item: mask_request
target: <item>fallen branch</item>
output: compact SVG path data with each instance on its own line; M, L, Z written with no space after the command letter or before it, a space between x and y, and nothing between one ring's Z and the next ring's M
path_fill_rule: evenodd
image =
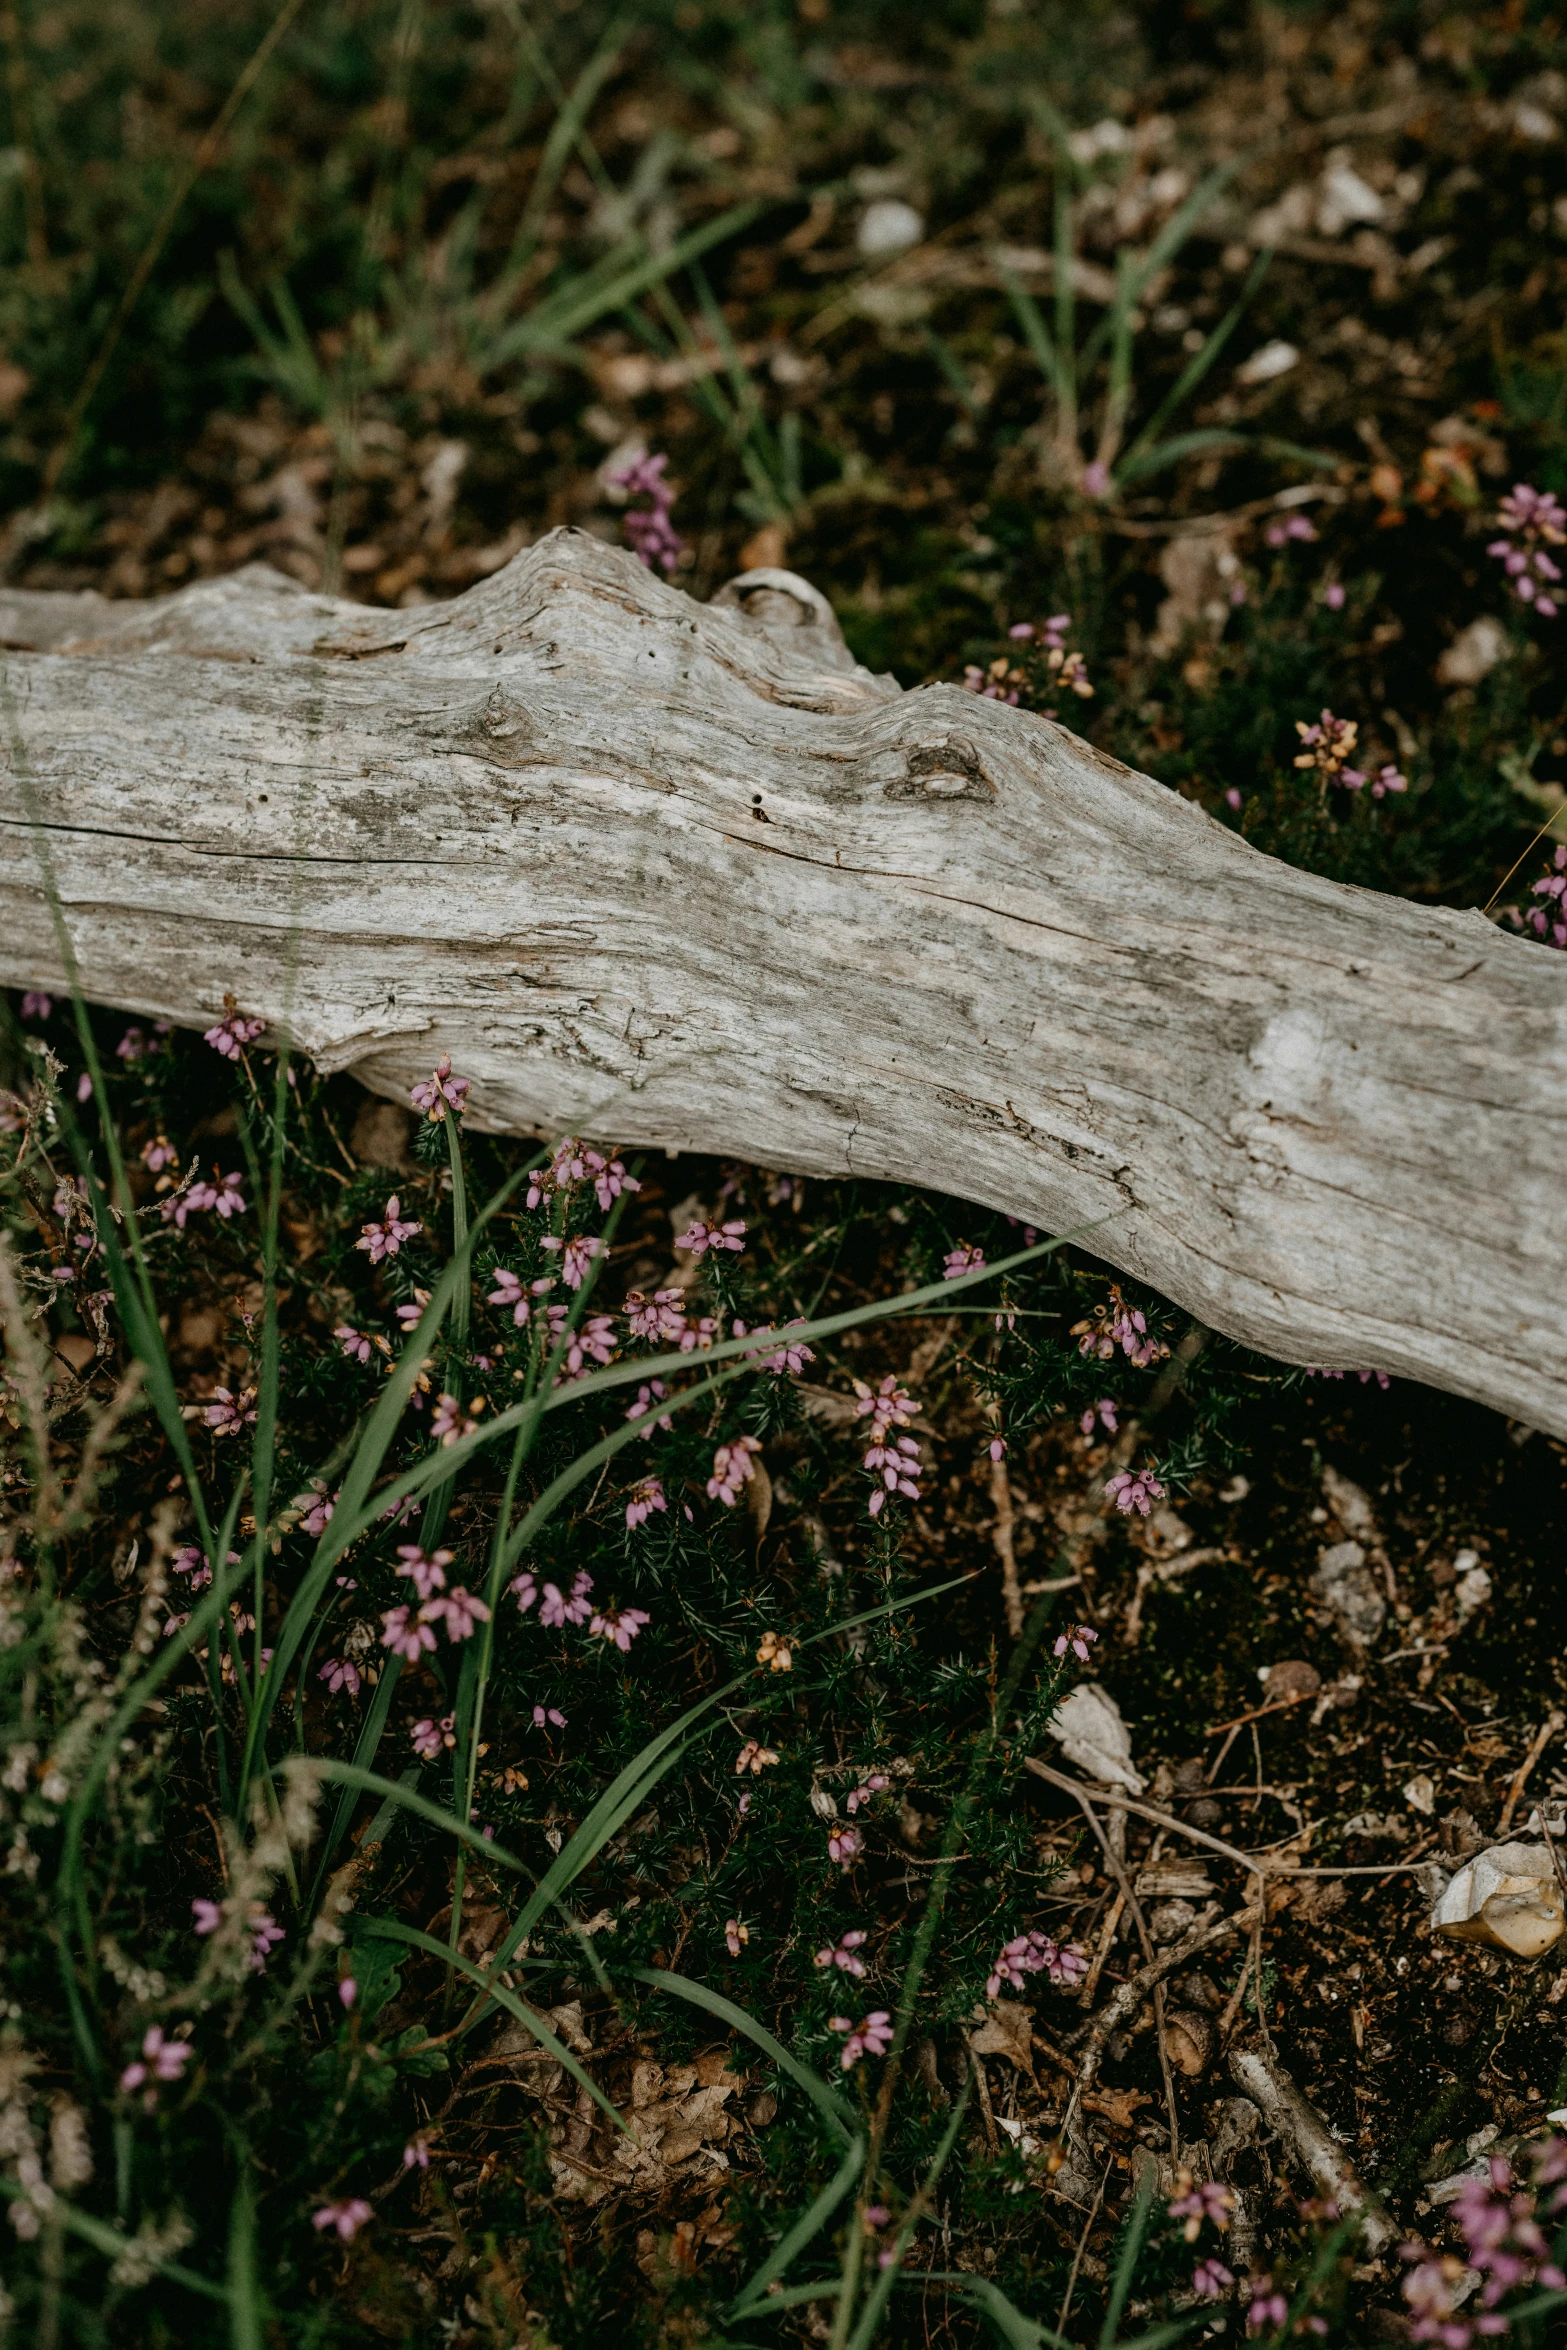
M1378 2204L1369 2201L1329 2126L1274 2057L1256 2048L1232 2049L1227 2063L1236 2086L1254 2102L1322 2196L1343 2215L1358 2214L1367 2249L1376 2256L1395 2240L1399 2232Z
M1180 797L1036 716L941 685L905 694L853 664L821 595L790 573L749 572L704 607L587 535L558 531L453 602L391 613L327 599L260 565L149 604L0 591L0 982L61 990L67 978L48 898L52 879L89 996L201 1029L221 1016L225 991L316 1059L397 1096L448 1050L471 1079L473 1122L494 1131L572 1130L816 1172L913 1180L1067 1232L1225 1333L1295 1362L1400 1371L1567 1434L1567 1235L1558 1200L1567 1136L1567 961L1467 913L1376 896L1271 861Z

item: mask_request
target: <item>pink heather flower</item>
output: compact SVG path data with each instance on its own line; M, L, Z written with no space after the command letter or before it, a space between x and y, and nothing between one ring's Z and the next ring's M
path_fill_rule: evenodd
M1287 517L1278 517L1269 523L1264 533L1265 544L1272 549L1280 549L1292 541L1312 542L1320 535L1309 520L1302 514L1292 514Z
M450 1055L444 1054L429 1079L416 1084L411 1089L410 1098L413 1106L426 1113L431 1123L444 1122L449 1107L460 1119L471 1084L469 1079L452 1075Z
M443 1595L429 1599L419 1611L420 1623L424 1625L444 1619L448 1638L453 1643L458 1643L470 1637L479 1624L490 1620L491 1612L485 1602L462 1587L456 1587Z
M449 1715L439 1721L426 1717L415 1722L410 1729L410 1739L417 1757L423 1762L432 1762L438 1759L443 1750L453 1749L455 1745L454 1729L455 1715Z
M415 1285L412 1299L395 1306L395 1317L403 1334L408 1337L414 1332L422 1318L424 1309L429 1303L431 1292Z
M1104 1398L1086 1408L1080 1419L1080 1426L1084 1436L1093 1436L1097 1424L1110 1434L1118 1431L1118 1407L1112 1399Z
M170 1565L173 1572L190 1576L192 1592L204 1589L212 1583L212 1572L200 1547L193 1544L185 1544L178 1547L171 1556ZM235 1563L238 1554L229 1554L229 1563Z
M348 1974L339 1978L337 1989L340 2002L345 2009L351 2009L357 2000L358 1987L354 1978Z
M625 1522L628 1529L634 1529L645 1523L655 1511L664 1512L667 1508L667 1502L661 1482L656 1475L641 1479L631 1490L625 1509Z
M1509 907L1506 918L1515 926L1526 929L1543 942L1556 949L1567 949L1567 846L1557 845L1550 871L1531 885L1530 894L1543 902L1524 910Z
M435 1650L437 1637L429 1624L422 1620L412 1620L411 1606L403 1605L382 1614L384 1628L381 1644L411 1663L417 1662L422 1653Z
M752 1774L757 1775L766 1768L776 1765L780 1759L779 1754L754 1739L747 1739L739 1750L734 1767L736 1775Z
M160 2027L154 2026L145 2033L141 2046L141 2058L126 2067L120 2077L120 2089L128 2092L147 2083L179 2082L192 2051L187 2040L166 2039Z
M987 1448L988 1456L992 1462L1002 1462L1007 1456L1008 1449L1005 1439L999 1435L991 1437Z
M668 1392L663 1382L656 1379L639 1387L637 1397L625 1412L625 1418L629 1423L650 1415L654 1403L664 1400ZM656 1421L650 1418L643 1434L650 1437L655 1425L666 1430L672 1428L672 1422L666 1414Z
M563 1377L569 1379L579 1376L587 1363L609 1364L617 1350L613 1316L589 1315L573 1330L566 1330L569 1308L561 1305L548 1308L551 1345L558 1345L564 1337Z
M518 1276L506 1268L497 1267L494 1276L497 1287L488 1295L488 1302L503 1309L511 1309L515 1326L521 1328L528 1324L532 1310L528 1301L530 1296L544 1295L555 1287L555 1276L546 1276L535 1280L525 1288Z
M382 1222L366 1222L355 1248L368 1252L372 1265L400 1253L403 1242L422 1229L420 1221L401 1219L400 1198L393 1194L387 1201Z
M149 1049L145 1033L138 1025L132 1025L121 1038L115 1049L116 1055L128 1064L145 1057Z
M685 1233L675 1240L674 1246L699 1257L708 1250L742 1252L745 1246L746 1225L744 1219L727 1221L719 1227L700 1218L692 1222Z
M249 1925L252 1938L250 1965L253 1972L264 1971L273 1946L285 1938L284 1931L259 1903L251 1903Z
M623 515L622 526L627 544L647 568L659 568L667 575L673 571L686 545L669 519L674 493L664 478L667 454L641 455L616 474L608 477L611 484L622 489L628 497L647 496L651 502L649 508L628 508Z
M828 1855L830 1860L847 1872L864 1849L864 1840L858 1830L852 1827L834 1826L828 1832Z
M1346 590L1341 582L1335 580L1327 582L1322 591L1322 600L1329 610L1336 612L1342 609L1346 601Z
M542 1728L548 1725L563 1728L567 1726L567 1717L555 1707L547 1707L536 1703L532 1709L532 1719L535 1726Z
M628 1651L633 1640L650 1620L648 1613L633 1608L621 1609L611 1607L592 1614L588 1628L590 1636L601 1636L623 1652Z
M981 1248L962 1243L948 1252L944 1259L944 1280L954 1280L971 1271L982 1269L987 1261Z
M593 1588L593 1577L585 1571L579 1571L574 1578L570 1598L566 1600L554 1583L545 1583L540 1608L540 1623L548 1629L568 1623L578 1624L588 1620L596 1612L587 1595Z
M351 1325L343 1322L334 1329L333 1335L344 1355L363 1364L368 1363L372 1350L371 1340Z
M222 1921L222 1904L203 1897L196 1897L192 1903L195 1933L199 1936L206 1936L216 1931Z
M562 1277L567 1287L574 1291L580 1289L592 1260L603 1251L603 1242L596 1237L588 1236L568 1239L547 1235L542 1238L539 1245L545 1252L562 1252Z
M1095 459L1084 467L1080 480L1081 493L1088 499L1101 500L1109 496L1112 486L1112 477L1108 466L1103 460Z
M1498 520L1508 535L1491 542L1486 551L1490 556L1502 560L1511 592L1543 618L1556 617L1559 603L1553 591L1563 575L1555 561L1544 552L1546 545L1561 545L1567 537L1567 512L1550 492L1543 493L1526 484L1516 484L1511 494L1499 502Z
M741 1921L731 1917L726 1923L724 1931L726 1947L731 1958L738 1958L742 1949L749 1941L749 1930Z
M887 1790L892 1782L886 1774L879 1772L871 1772L864 1782L852 1790L847 1796L847 1808L851 1815L870 1802L874 1796Z
M84 1070L78 1077L76 1085L76 1098L79 1105L91 1099L93 1089L92 1077Z
M921 1490L917 1480L922 1473L919 1456L921 1447L911 1437L899 1436L892 1444L873 1443L864 1456L864 1467L879 1477L880 1482L868 1503L869 1514L874 1518L879 1514L890 1494L897 1493L916 1501L921 1498Z
M849 2070L865 2055L881 2056L892 2043L891 2015L886 2011L874 2011L855 2024L847 2017L833 2017L829 2019L829 2029L847 2035L840 2059L842 2069Z
M215 1208L220 1217L226 1221L235 1215L245 1213L247 1204L240 1189L242 1178L238 1172L232 1172L221 1177L210 1204Z
M1086 1665L1088 1661L1088 1652L1099 1636L1091 1624L1068 1624L1066 1631L1056 1633L1055 1654L1064 1657L1069 1649L1079 1662Z
M655 1293L651 1301L639 1290L629 1291L626 1301L627 1326L634 1337L667 1345L680 1345L686 1336L687 1320L681 1304L683 1293L676 1289L666 1289Z
M1153 1502L1164 1499L1165 1488L1151 1468L1145 1468L1137 1472L1119 1471L1106 1484L1103 1491L1123 1513L1129 1514L1135 1511L1147 1517L1150 1513Z
M1317 723L1294 722L1303 748L1292 764L1298 769L1314 770L1325 783L1338 783L1357 789L1365 777L1346 765L1357 743L1358 723L1337 718L1329 709L1324 708Z
M309 1505L300 1521L301 1530L309 1536L318 1537L323 1533L334 1515L336 1501L340 1496L340 1488L336 1494L329 1494L323 1479L317 1478L311 1480L311 1493L297 1497L295 1506L305 1503Z
M1059 1945L1042 1931L1032 1930L1003 1945L986 1983L986 1996L994 2000L1003 1985L1019 1991L1027 1974L1045 1971L1054 1984L1071 1989L1086 1974L1087 1958L1075 1945Z
M814 1351L807 1345L788 1336L789 1329L804 1326L797 1321L786 1326L782 1333L775 1333L771 1325L762 1325L747 1333L743 1324L737 1321L734 1326L733 1336L758 1338L778 1336L782 1342L775 1350L760 1358L758 1368L776 1376L798 1375L807 1364L815 1360Z
M623 1193L638 1193L641 1188L640 1181L628 1174L622 1161L617 1157L606 1159L598 1152L589 1151L584 1154L588 1173L592 1178L598 1203L602 1212L607 1213L616 1198Z
M141 1159L151 1172L160 1173L167 1167L178 1164L178 1156L164 1135L159 1134L142 1147Z
M905 1426L916 1417L919 1408L916 1400L899 1386L895 1375L888 1374L875 1391L857 1378L853 1383L857 1397L856 1412L858 1416L870 1416L872 1420L871 1438L874 1444L881 1444L891 1428Z
M1243 805L1243 797L1240 791L1234 787L1229 787L1223 795L1227 806L1238 813Z
M434 1592L444 1590L446 1583L445 1568L452 1563L454 1554L448 1549L440 1549L428 1558L418 1544L398 1545L396 1554L402 1563L395 1571L398 1577L412 1579L421 1602L428 1600Z
M351 1695L358 1695L361 1685L361 1678L358 1668L350 1660L329 1658L319 1667L318 1678L326 1682L333 1695L346 1687Z
M30 990L23 993L20 1015L24 1020L37 1019L46 1020L51 1016L53 1008L53 998L43 991Z
M516 1597L520 1612L526 1613L534 1604L538 1596L536 1580L530 1571L524 1570L508 1586L509 1592Z
M417 2134L403 2148L402 2165L405 2170L415 2168L428 2169L430 2160L430 2147L422 2134Z
M444 1391L439 1397L431 1419L430 1434L444 1446L453 1445L473 1434L479 1425L477 1414L483 1409L482 1403L477 1403L473 1412L466 1411L458 1397Z
M247 1388L237 1398L225 1386L215 1387L213 1400L205 1406L202 1415L205 1425L220 1437L239 1435L246 1426L256 1423L255 1391Z
M266 1025L263 1020L242 1016L235 1012L231 996L224 1018L204 1033L204 1041L222 1056L238 1062L243 1048L262 1034Z
M718 1446L714 1454L713 1473L707 1482L706 1490L709 1498L717 1499L726 1506L733 1506L738 1500L742 1487L754 1475L754 1456L762 1450L759 1439L742 1435L732 1443Z
M1171 2201L1168 2207L1169 2217L1184 2221L1183 2234L1187 2242L1195 2242L1205 2220L1222 2230L1229 2226L1234 2207L1234 2197L1229 2187L1221 2182L1209 2180L1191 2185L1187 2192Z
M334 2229L342 2241L351 2241L361 2227L374 2217L372 2205L361 2197L328 2202L312 2214L312 2225L319 2231Z
M1253 2333L1260 2332L1270 2325L1284 2324L1288 2314L1288 2305L1284 2294L1274 2289L1270 2275L1262 2274L1250 2278L1247 2283L1248 2298L1247 2331Z
M815 1954L814 1963L818 1969L835 1968L857 1978L863 1978L866 1972L865 1962L856 1954L869 1938L864 1930L855 1929L845 1932L838 1943L825 1946Z
M1235 2282L1233 2274L1217 2257L1210 2256L1196 2263L1192 2275L1192 2290L1200 2299L1217 2299Z

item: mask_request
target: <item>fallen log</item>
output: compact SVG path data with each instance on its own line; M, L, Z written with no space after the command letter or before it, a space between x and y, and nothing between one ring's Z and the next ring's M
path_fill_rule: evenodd
M64 980L43 874L53 871L88 995L143 1014L206 1027L232 995L331 1069L398 1096L446 1050L472 1080L476 1124L724 1153L804 1172L914 1180L1057 1231L1094 1225L1085 1245L1219 1329L1295 1363L1403 1372L1567 1434L1567 960L1481 919L1337 885L1266 858L1193 806L1041 718L940 685L906 693L854 665L821 595L790 573L749 572L703 607L591 537L558 531L453 602L388 613L320 597L261 565L147 604L1 590L0 981L58 989Z

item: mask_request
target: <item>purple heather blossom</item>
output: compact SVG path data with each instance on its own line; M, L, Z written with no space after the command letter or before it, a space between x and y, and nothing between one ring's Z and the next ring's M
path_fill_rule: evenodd
M517 1600L519 1611L525 1613L533 1606L538 1596L537 1582L531 1571L522 1570L508 1586L508 1590Z
M421 1761L430 1762L437 1760L444 1749L451 1749L455 1747L454 1725L456 1716L450 1715L438 1721L427 1717L416 1721L410 1728L410 1739L416 1755Z
M1265 2273L1248 2278L1247 2332L1259 2333L1269 2326L1283 2325L1288 2315L1288 2305L1285 2295L1273 2287L1271 2277Z
M166 2039L160 2027L154 2025L145 2033L141 2046L141 2057L123 2069L119 2084L122 2091L129 2092L145 2084L179 2082L192 2052L188 2040ZM155 2088L149 2087L148 2106L155 2102Z
M1084 1436L1093 1436L1096 1423L1107 1433L1116 1433L1118 1429L1118 1406L1111 1398L1102 1398L1087 1407L1081 1416L1080 1426Z
M995 1999L1003 1985L1020 1991L1026 1974L1044 1972L1060 1987L1071 1988L1087 1973L1087 1959L1075 1945L1058 1945L1048 1934L1033 1929L1007 1942L998 1954L986 1984L986 1997Z
M656 1379L639 1387L637 1396L624 1415L628 1423L648 1416L648 1425L643 1434L651 1437L654 1425L667 1430L673 1426L667 1415L655 1420L649 1417L655 1404L663 1400L668 1392L663 1382Z
M479 1416L485 1408L483 1399L477 1399L471 1410L466 1410L457 1395L443 1391L439 1397L431 1418L430 1433L443 1446L453 1445L473 1435L479 1426Z
M763 1745L755 1739L748 1738L740 1747L734 1767L736 1775L759 1775L761 1771L778 1763L780 1758L777 1752Z
M909 1393L901 1389L894 1375L888 1373L875 1391L857 1378L853 1382L858 1400L856 1407L857 1416L870 1416L872 1444L882 1444L891 1428L907 1426L917 1415L919 1402Z
M628 1174L622 1161L617 1157L606 1158L594 1151L587 1151L584 1155L587 1170L593 1181L600 1210L607 1213L616 1197L624 1193L638 1193L641 1188L640 1181Z
M1101 500L1109 496L1113 483L1109 467L1103 460L1096 458L1084 466L1080 479L1080 488L1084 497L1094 500Z
M1317 722L1295 721L1296 729L1303 748L1293 763L1296 768L1315 771L1325 784L1337 784L1349 789L1358 789L1365 779L1363 773L1347 764L1356 747L1359 729L1357 722L1337 718L1329 709L1324 707Z
M252 1939L250 1966L253 1972L264 1971L273 1946L285 1938L284 1931L258 1901L250 1906L249 1928Z
M919 1443L906 1436L899 1436L890 1443L874 1442L864 1455L863 1466L880 1480L869 1499L868 1510L873 1518L879 1515L889 1496L895 1492L916 1501L922 1497L918 1480L922 1473Z
M626 1313L628 1326L633 1337L674 1346L682 1346L687 1334L687 1319L683 1309L683 1291L670 1288L656 1292L650 1300L639 1290L631 1290L626 1297Z
M674 1243L675 1247L699 1257L710 1249L716 1252L742 1252L745 1246L746 1223L743 1219L730 1220L718 1226L698 1217Z
M1362 1369L1354 1374L1362 1385L1374 1381L1385 1391L1389 1385L1389 1375L1379 1370ZM1343 1381L1347 1374L1342 1368L1307 1367L1304 1376Z
M1063 1658L1069 1653L1075 1654L1080 1661L1085 1663L1089 1661L1091 1646L1097 1642L1098 1634L1092 1627L1080 1624L1069 1624L1054 1642L1053 1653L1058 1659Z
M216 1931L222 1921L222 1904L203 1897L196 1897L192 1903L195 1933L199 1936L206 1936Z
M460 1586L425 1602L419 1612L421 1625L444 1619L448 1638L454 1644L469 1638L480 1623L490 1621L491 1611L484 1601Z
M847 2035L840 2059L842 2069L849 2070L865 2055L881 2056L892 2043L891 2015L886 2011L873 2011L856 2024L846 2017L836 2016L829 2019L829 2029Z
M625 1522L628 1529L634 1529L647 1522L655 1511L662 1512L667 1509L667 1501L660 1479L656 1476L650 1476L641 1480L632 1488L625 1507Z
M161 1132L142 1147L141 1157L144 1164L154 1173L162 1172L165 1168L178 1164L178 1155Z
M574 1577L570 1597L566 1599L554 1583L544 1583L540 1608L540 1622L546 1628L553 1628L567 1623L578 1624L588 1620L596 1612L587 1595L593 1588L593 1577L585 1571L579 1570Z
M1091 1316L1072 1326L1072 1335L1078 1337L1080 1356L1111 1361L1118 1345L1124 1356L1138 1368L1145 1368L1168 1353L1168 1349L1148 1334L1145 1315L1125 1300L1118 1284L1111 1285L1108 1299L1097 1306Z
M204 1033L204 1041L222 1056L238 1062L243 1048L262 1034L266 1025L263 1020L240 1015L234 1008L233 997L226 998L227 1007L223 1019Z
M647 1612L631 1608L622 1609L610 1607L592 1614L588 1627L589 1635L602 1637L623 1652L627 1651L644 1626L651 1620Z
M1150 1466L1134 1473L1124 1470L1116 1473L1105 1485L1104 1492L1123 1513L1129 1514L1135 1511L1146 1517L1150 1514L1152 1504L1164 1498L1165 1489Z
M852 1827L834 1826L828 1832L828 1858L847 1872L864 1849L864 1839L858 1830Z
M298 1498L298 1502L308 1502L309 1506L300 1520L301 1531L312 1537L319 1537L325 1530L334 1515L336 1502L340 1498L341 1488L335 1493L329 1493L323 1478L311 1479L311 1492Z
M1526 929L1543 942L1556 949L1567 949L1567 846L1558 845L1555 851L1551 871L1531 884L1530 895L1542 901L1537 905L1523 910L1508 908L1507 918L1514 926Z
M366 1222L355 1248L368 1252L372 1265L398 1255L404 1242L423 1228L419 1220L402 1220L399 1196L394 1194L387 1199L383 1222Z
M372 1350L372 1343L369 1337L360 1332L352 1325L343 1322L334 1329L333 1335L344 1355L363 1364L368 1363Z
M417 1662L423 1653L436 1649L436 1636L430 1625L422 1620L412 1620L412 1610L408 1604L383 1612L382 1619L384 1627L381 1644L411 1663Z
M1336 612L1342 609L1346 601L1346 590L1343 584L1335 579L1326 583L1322 590L1322 600L1328 609Z
M547 1707L542 1704L535 1704L532 1710L532 1719L535 1726L541 1728L551 1725L564 1729L567 1725L567 1717L555 1707Z
M863 1978L866 1972L865 1962L858 1956L858 1952L868 1939L866 1930L854 1929L845 1932L836 1944L830 1944L817 1951L813 1963L820 1969L835 1968L857 1978Z
M754 1457L762 1448L758 1438L742 1436L731 1443L718 1445L714 1455L713 1470L706 1487L708 1497L719 1500L726 1506L734 1506L744 1485L754 1474Z
M335 1694L346 1686L351 1695L358 1695L361 1685L361 1678L357 1665L346 1659L329 1658L319 1667L318 1678L326 1682L331 1692Z
M673 571L686 545L669 519L674 493L664 477L667 454L637 456L619 472L608 477L610 484L623 490L628 497L645 496L651 501L649 508L627 508L621 521L627 544L647 568L659 568L667 575Z
M776 1333L771 1325L756 1326L748 1332L742 1322L736 1320L732 1331L735 1338L749 1336L754 1339L777 1336L783 1341L775 1350L760 1358L758 1368L777 1376L798 1375L807 1364L815 1360L814 1351L801 1341L788 1336L788 1330L805 1326L798 1321L786 1326L782 1333Z
M357 2197L325 2203L312 2214L312 2225L319 2231L334 2229L341 2240L350 2242L361 2227L373 2218L373 2208L366 2200Z
M190 1576L192 1593L206 1588L212 1583L212 1571L201 1548L193 1543L178 1546L172 1555L170 1565L173 1572ZM230 1551L227 1555L227 1564L238 1564L240 1554Z
M345 1975L339 1978L337 1989L339 2000L345 2009L351 2009L357 2000L358 1992L357 1981L350 1975Z
M1229 2187L1220 2181L1209 2180L1190 2184L1185 2192L1170 2202L1168 2209L1169 2217L1184 2221L1183 2234L1187 2242L1195 2242L1205 2220L1222 2230L1228 2227L1234 2210L1234 2197Z
M403 2148L402 2165L405 2170L414 2168L429 2169L430 2151L428 2143L422 2134L417 2134Z
M1560 566L1544 551L1547 545L1559 546L1567 540L1567 512L1553 495L1520 482L1499 504L1498 520L1507 535L1491 542L1486 551L1490 556L1502 560L1511 592L1543 618L1555 617L1559 608L1555 587L1562 577Z
M504 1310L511 1309L515 1327L527 1327L532 1311L528 1297L545 1295L556 1286L554 1275L537 1278L525 1288L519 1277L507 1268L497 1267L494 1276L496 1288L488 1294L487 1302Z
M1280 549L1292 541L1312 542L1320 535L1308 518L1298 513L1275 519L1269 523L1264 533L1265 544L1272 549Z
M602 1252L604 1243L594 1236L581 1236L567 1239L547 1234L538 1244L546 1252L562 1253L561 1275L567 1287L575 1292L582 1286L592 1260Z
M52 1014L53 998L43 991L29 990L23 994L19 1015L25 1020L34 1019L47 1020Z
M236 1397L226 1386L215 1387L213 1400L204 1407L202 1415L205 1425L220 1437L238 1435L247 1426L256 1423L255 1391L247 1388Z
M446 1583L445 1568L453 1562L453 1552L442 1548L428 1557L418 1544L397 1545L397 1556L402 1563L395 1571L398 1576L413 1581L421 1602L428 1600L434 1592L444 1590Z
M451 1074L450 1054L444 1054L429 1079L416 1084L411 1088L410 1097L413 1106L425 1113L432 1124L444 1121L449 1107L460 1120L472 1080Z
M587 1316L575 1329L566 1329L569 1309L562 1305L548 1308L551 1347L564 1342L562 1378L570 1379L579 1376L588 1362L605 1365L612 1361L617 1350L613 1316L603 1314Z
M1201 2299L1218 2299L1235 2282L1233 2274L1222 2261L1210 2255L1196 2264L1192 2274L1191 2289Z
M979 1247L967 1244L960 1244L949 1251L943 1261L944 1270L943 1277L947 1280L954 1280L971 1271L983 1269L986 1263L984 1252Z
M992 1462L1000 1463L1006 1459L1008 1451L1007 1443L1003 1437L997 1434L990 1439L987 1448L988 1456Z
M870 1802L874 1796L887 1790L893 1784L888 1776L881 1772L873 1772L867 1775L865 1781L850 1791L847 1797L847 1808L851 1815Z

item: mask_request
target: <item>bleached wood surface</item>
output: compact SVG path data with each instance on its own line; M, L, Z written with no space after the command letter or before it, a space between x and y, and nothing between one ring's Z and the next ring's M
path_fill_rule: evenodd
M454 602L390 614L319 597L262 566L146 604L0 591L7 710L0 713L0 981L58 988L63 978L39 872L46 839L89 994L137 1013L208 1026L231 988L242 1009L287 1027L319 1063L398 1096L446 1050L472 1079L476 1123L724 1153L805 1172L913 1179L1059 1231L1105 1219L1087 1245L1221 1329L1291 1361L1404 1372L1567 1434L1567 958L1498 931L1476 913L1426 909L1296 872L1254 851L1191 805L1037 717L941 685L908 693L853 666L823 599L790 574L749 574L704 608L593 538L560 531Z

